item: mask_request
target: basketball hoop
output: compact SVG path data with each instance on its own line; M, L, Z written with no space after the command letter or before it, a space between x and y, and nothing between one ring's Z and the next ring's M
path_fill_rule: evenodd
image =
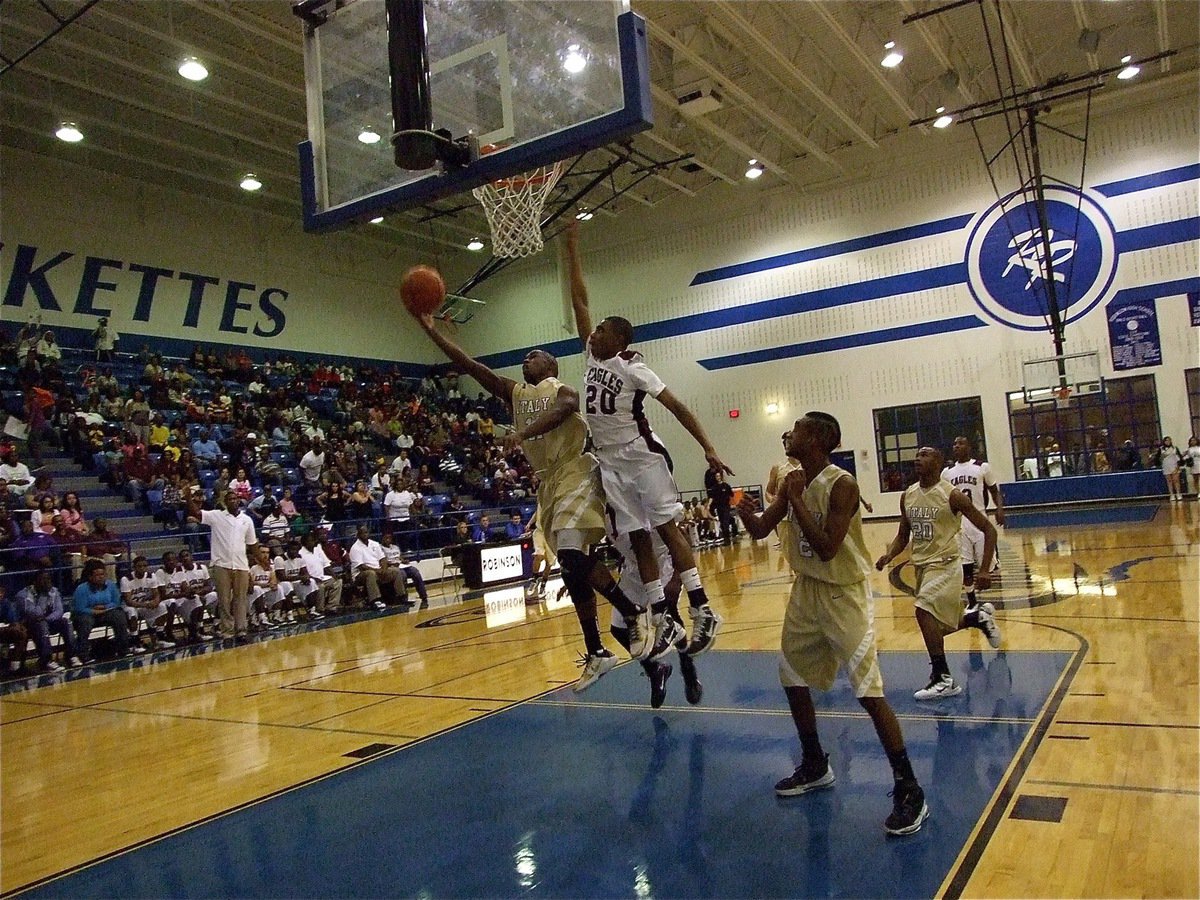
M498 257L519 258L540 252L544 245L541 230L541 217L546 201L562 174L564 165L561 160L516 176L496 180L473 190L473 195L483 206L492 234L493 253Z

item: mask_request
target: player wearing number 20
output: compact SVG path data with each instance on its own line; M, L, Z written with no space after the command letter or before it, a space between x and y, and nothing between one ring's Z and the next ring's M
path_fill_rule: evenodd
M935 700L956 696L962 690L950 674L944 650L944 637L968 626L983 630L993 648L1000 645L1000 633L994 619L994 606L985 602L965 612L961 591L960 545L960 518L965 517L984 534L982 567L975 577L976 584L981 590L990 586L990 568L996 545L996 529L967 496L942 478L943 454L935 448L923 447L916 453L915 466L918 482L908 487L901 499L901 517L897 535L884 555L877 560L876 568L882 570L912 541L911 560L916 571L916 618L931 660L932 674L928 685L913 694L916 700Z

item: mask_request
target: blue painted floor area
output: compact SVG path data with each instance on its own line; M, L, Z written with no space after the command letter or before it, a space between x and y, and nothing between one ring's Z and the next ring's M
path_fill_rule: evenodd
M648 709L648 682L633 663L619 667L583 696L564 689L95 865L29 893L47 897L481 897L656 897L931 896L941 884L1070 657L1070 653L950 653L951 667L969 690L942 704L918 705L910 693L927 679L928 660L920 653L883 653L882 666L918 777L925 784L933 816L920 834L888 839L881 825L890 808L891 773L870 724L846 686L817 697L822 737L838 780L834 789L781 801L771 787L793 767L799 748L777 679L775 653L712 652L697 660L706 691L702 707L687 707L677 674L661 711Z
M1142 523L1151 521L1160 509L1158 504L1146 505L1141 504L1129 506L1092 507L1077 509L1067 509L1039 512L1007 512L1005 528L1034 528L1041 529L1064 526L1099 525L1122 523Z

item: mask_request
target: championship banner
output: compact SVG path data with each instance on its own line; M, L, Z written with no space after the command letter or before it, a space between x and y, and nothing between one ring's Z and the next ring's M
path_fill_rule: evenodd
M1128 302L1110 301L1106 307L1113 367L1116 371L1156 366L1162 364L1162 353L1155 301L1149 300Z
M1190 313L1190 321L1192 327L1200 327L1200 292L1191 292L1187 294Z

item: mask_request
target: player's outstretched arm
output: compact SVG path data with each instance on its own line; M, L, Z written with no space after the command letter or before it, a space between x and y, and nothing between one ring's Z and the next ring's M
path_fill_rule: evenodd
M436 330L432 316L427 313L416 317L417 321L430 338L443 352L447 357L488 391L506 402L511 402L512 392L515 385L515 381L498 375L489 368L475 360L453 342Z
M586 286L583 275L578 246L578 223L572 220L565 229L564 252L570 280L572 304L577 332L586 349L589 336L593 332Z
M671 393L669 389L665 388L657 395L657 399L675 417L700 445L711 468L716 471L721 471L731 475L735 474L718 456L712 446L702 426L687 406Z
M743 495L736 508L739 516L747 532L755 539L762 539L768 537L772 531L786 515L788 506L786 498L782 495L776 498L761 515L757 513L757 503L750 495Z
M537 417L523 426L517 428L503 439L507 450L519 445L522 441L542 435L556 428L579 409L579 393L568 385L561 385L557 393L555 402Z
M897 534L889 546L887 551L876 561L876 569L881 571L897 556L902 552L909 542L911 531L911 526L907 514L904 500L902 495L900 507L900 521Z
M975 585L980 588L987 588L990 584L991 579L990 575L997 541L997 532L995 527L982 511L974 505L969 497L959 490L953 490L950 494L950 505L952 510L960 513L983 533L984 537L983 555L979 571L975 573Z

